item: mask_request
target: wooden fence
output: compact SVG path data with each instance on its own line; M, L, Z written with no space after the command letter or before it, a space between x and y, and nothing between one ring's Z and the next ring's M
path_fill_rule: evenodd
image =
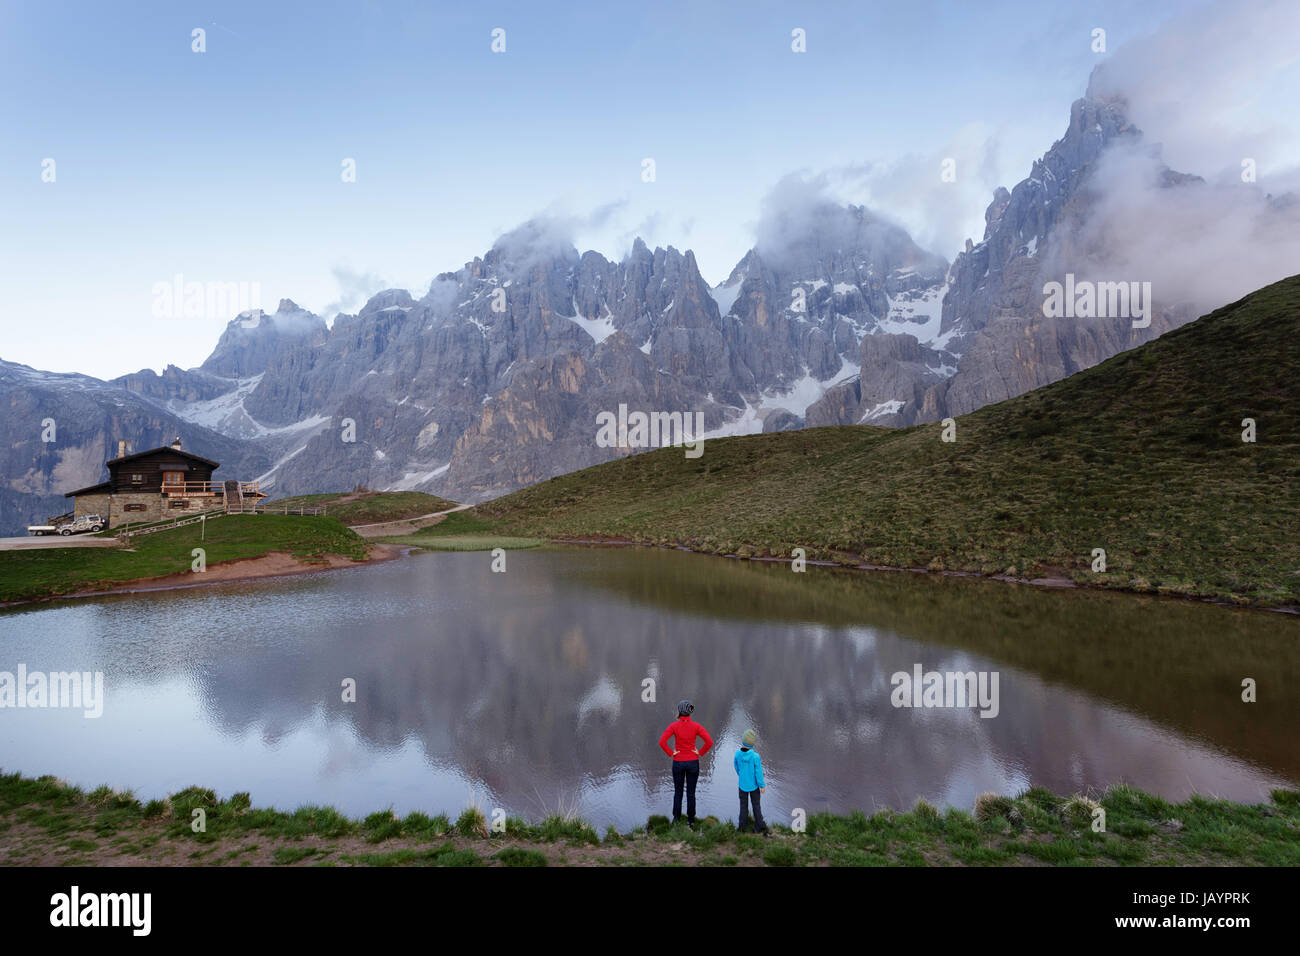
M326 507L302 507L292 508L262 503L250 508L248 513L316 516L325 515L327 511Z
M120 540L127 540L131 537L179 528L206 520L213 520L228 514L270 514L316 516L326 514L326 507L308 507L290 508L286 506L278 508L273 505L245 501L240 508L227 508L212 510L196 515L192 515L169 522L133 530L128 525L117 529L117 535Z
M118 529L117 534L119 540L128 540L134 536L151 534L156 532L170 530L207 520L214 520L224 515L225 511L218 510L195 515L158 525L154 525L136 530L132 530L129 524Z

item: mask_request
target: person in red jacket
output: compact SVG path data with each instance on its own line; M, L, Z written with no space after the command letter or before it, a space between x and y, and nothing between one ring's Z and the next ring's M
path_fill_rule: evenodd
M674 795L672 819L675 824L681 817L683 788L687 797L687 817L689 825L694 827L696 819L696 787L700 770L700 760L712 747L714 742L705 728L691 718L694 707L688 699L678 703L678 718L668 726L661 736L659 742L660 748L672 758L672 771L674 786ZM696 750L697 737L704 741L703 749ZM672 747L668 743L670 738L674 739Z

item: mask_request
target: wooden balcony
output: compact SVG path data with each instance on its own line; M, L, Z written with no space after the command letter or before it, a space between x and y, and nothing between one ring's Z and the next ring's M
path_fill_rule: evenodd
M169 497L197 498L208 497L224 497L226 482L220 481L203 482L198 480L190 482L172 482L164 483L162 487L162 495ZM259 494L258 481L238 482L241 495L246 496L255 496Z

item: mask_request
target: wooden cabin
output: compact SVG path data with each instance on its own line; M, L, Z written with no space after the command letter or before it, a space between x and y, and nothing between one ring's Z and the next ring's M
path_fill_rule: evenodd
M132 453L125 442L119 442L118 456L106 462L109 478L105 482L67 493L75 502L74 515L99 514L110 528L130 523L154 522L214 509L245 510L245 503L263 499L255 482L212 480L219 463L183 450L179 437L172 445Z

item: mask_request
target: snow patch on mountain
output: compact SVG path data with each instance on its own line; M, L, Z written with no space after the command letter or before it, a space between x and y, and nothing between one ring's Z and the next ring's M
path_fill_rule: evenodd
M115 387L98 379L78 373L61 373L38 370L26 365L0 360L0 382L12 377L22 381L33 387L64 387L77 390L91 388L101 390L115 390Z
M592 319L582 316L575 299L572 305L574 315L565 317L591 336L596 344L600 344L617 330L614 324L612 315L606 307L604 316Z
M859 423L864 423L893 414L899 411L905 403L899 400L891 400L878 404L864 414Z
M329 415L317 415L285 426L271 427L263 425L247 412L244 402L262 380L265 373L247 379L237 380L232 390L216 398L204 401L184 402L174 399L167 401L163 406L171 413L184 420L210 429L233 438L250 439L289 434L309 429L317 429L331 420Z
M451 463L447 463L431 470L420 472L406 472L402 478L381 490L388 491L407 491L416 490L421 486L448 472Z
M293 451L283 456L275 462L269 470L255 479L262 491L267 491L276 484L276 475L283 466L306 449L309 445L305 443Z
M915 292L906 292L894 297L888 297L889 311L886 317L879 322L877 331L888 334L905 333L915 336L921 344L934 348L942 348L934 343L939 339L942 320L943 301L948 289L948 283L938 286L934 286Z
M852 378L860 371L841 358L841 364L839 370L829 378L819 380L805 370L805 374L787 388L770 389L761 394L757 408L766 411L776 409L784 409L802 417L807 407L820 399L828 389Z
M739 415L715 429L705 432L703 439L708 439L755 434L761 433L763 429L763 420L764 410L751 404L746 399L744 407Z

